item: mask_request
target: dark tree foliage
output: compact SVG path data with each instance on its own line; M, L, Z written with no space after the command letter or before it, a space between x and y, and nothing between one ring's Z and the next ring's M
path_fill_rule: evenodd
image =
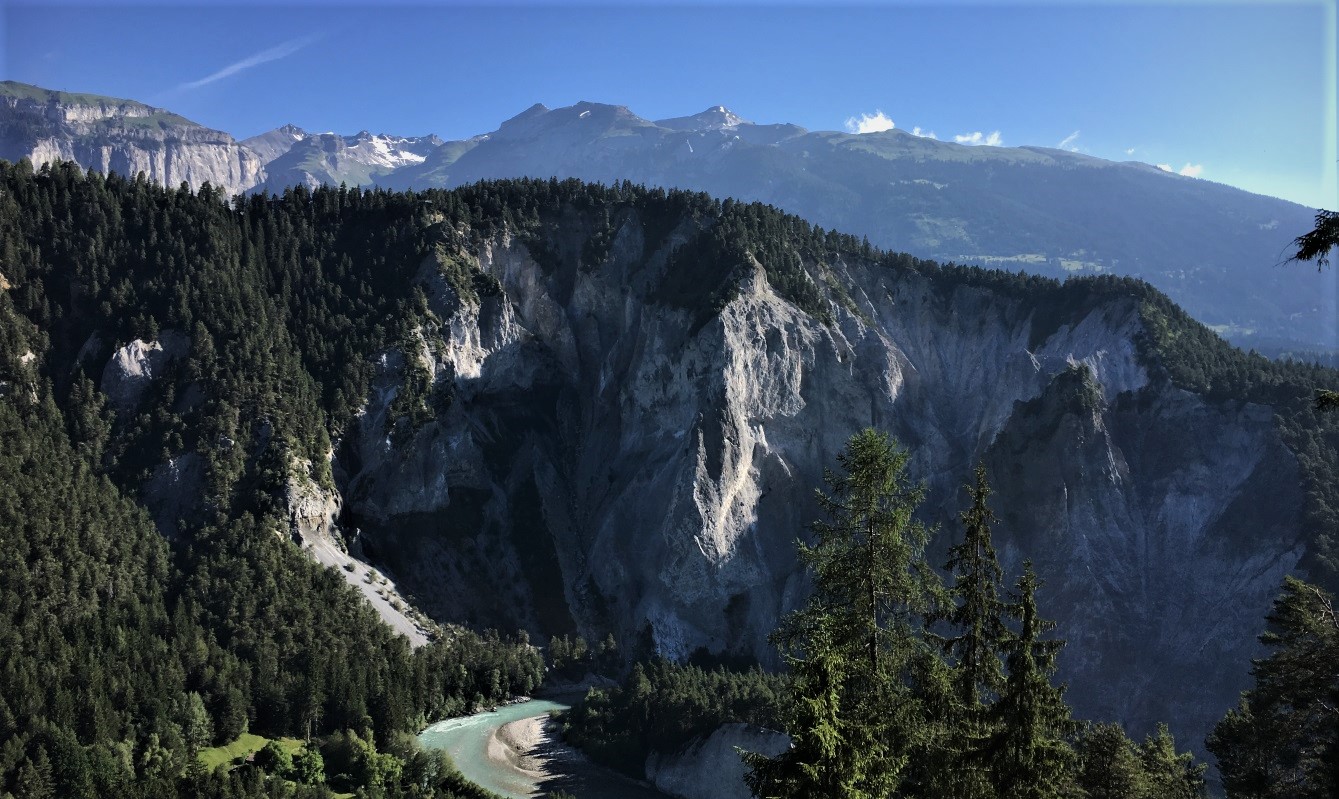
M612 689L591 689L584 701L563 717L563 734L566 740L580 747L596 760L641 780L647 756L653 752L674 752L695 738L709 734L726 722L740 722L775 728L779 721L779 706L786 678L759 670L733 671L720 667L710 670L658 659L645 664L638 663L620 687Z
M294 190L281 199L251 198L231 207L207 188L195 194L58 165L33 172L26 162L0 168L0 501L0 792L21 796L322 795L324 789L296 787L256 772L204 775L194 764L195 752L243 732L318 737L351 728L379 746L434 719L528 691L543 678L540 654L520 641L460 631L416 651L389 630L339 577L311 562L275 531L288 527L278 504L296 456L322 463L330 429L348 415L331 398L360 395L369 370L365 353L385 343L391 328L383 322L405 295L395 285L420 263L422 229L402 196ZM153 339L169 329L189 334L191 350L133 411L112 414L93 381L113 345L138 337ZM143 479L158 463L192 452L207 464L206 509L182 530L181 546L172 550L136 502ZM386 795L460 795L442 782L409 786L402 780L381 786Z
M1328 265L1330 250L1339 246L1339 212L1318 210L1315 219L1315 226L1313 230L1296 238L1293 243L1297 250L1289 261L1315 261L1319 272ZM1328 411L1339 409L1339 391L1322 388L1317 390L1314 403L1317 410Z
M1064 641L1042 637L1055 628L1055 623L1039 618L1035 598L1040 582L1027 561L1010 605L1010 611L1019 628L1006 644L1008 674L996 708L999 724L990 745L992 780L1001 799L1048 799L1067 795L1073 782L1074 754L1067 740L1075 729L1070 710L1063 700L1064 687L1054 685L1051 680L1056 670L1056 659Z
M983 465L976 467L974 484L967 486L971 504L961 515L963 539L949 549L945 570L953 582L946 590L946 599L927 635L938 644L945 659L947 672L938 705L944 734L927 759L924 778L929 795L957 796L966 799L987 799L996 795L989 774L991 742L999 725L996 703L1005 687L1004 655L1012 634L1006 624L1007 605L1000 596L1003 577L991 538L991 525L998 520L987 503L991 492Z
M1339 795L1339 614L1332 594L1289 576L1267 619L1269 627L1260 640L1271 652L1253 664L1254 687L1243 693L1239 706L1218 723L1207 741L1208 748L1217 758L1229 799L1270 799L1285 797L1317 799Z
M1119 725L1110 723L1100 724L1089 723L1082 728L1076 740L1075 747L1078 759L1078 785L1086 799L1198 799L1207 795L1204 775L1207 765L1195 762L1191 754L1176 752L1173 740L1164 725L1160 725L1156 735L1147 736L1142 746L1129 739Z
M1315 219L1315 229L1296 238L1292 244L1297 248L1291 260L1316 262L1319 271L1329 264L1329 253L1332 248L1339 247L1339 212L1318 210Z
M799 557L814 579L814 591L804 606L787 617L773 637L792 672L791 695L783 722L795 745L774 758L750 756L749 785L759 795L769 797L883 797L899 789L914 757L925 745L928 709L913 677L938 660L920 633L920 620L931 611L941 588L937 576L923 559L930 532L913 516L924 489L911 483L906 471L909 455L885 434L868 428L852 437L838 459L841 470L825 475L828 491L818 491L818 499L828 518L814 525L815 541L798 543Z

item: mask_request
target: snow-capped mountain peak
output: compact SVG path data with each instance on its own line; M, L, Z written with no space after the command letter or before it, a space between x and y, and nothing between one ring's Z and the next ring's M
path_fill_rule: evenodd
M677 130L691 131L710 130L726 130L752 123L734 113L724 106L717 105L697 114L689 116L664 119L655 121L656 126Z

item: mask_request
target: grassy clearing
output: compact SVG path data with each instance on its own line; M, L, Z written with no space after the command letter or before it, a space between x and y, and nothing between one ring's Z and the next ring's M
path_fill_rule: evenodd
M271 739L249 733L244 733L235 740L225 745L201 750L198 754L198 759L208 770L212 770L223 764L231 764L264 747ZM281 747L290 754L295 754L305 746L300 739L290 738L279 738L278 741Z

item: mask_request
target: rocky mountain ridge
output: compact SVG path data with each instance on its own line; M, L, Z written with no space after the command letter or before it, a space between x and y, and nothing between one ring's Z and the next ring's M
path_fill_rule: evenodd
M313 135L289 125L238 143L218 132L173 133L193 146L167 145L164 131L99 135L62 127L29 110L17 116L14 97L46 91L9 83L0 157L71 158L86 166L199 186L205 179L229 192L262 190L280 193L286 185L376 185L399 189L459 186L485 179L558 176L610 183L624 180L766 202L827 227L868 236L872 243L925 257L1064 277L1073 274L1112 274L1144 278L1232 341L1270 353L1339 348L1335 278L1278 266L1293 237L1310 228L1312 209L1132 162L1119 163L1056 149L1036 147L974 147L917 136L897 129L858 135L779 124L754 124L718 105L694 116L648 121L625 107L586 102L554 110L538 103L490 132L454 142L425 137ZM139 103L110 101L134 121Z
M280 193L288 186L305 185L311 188L326 184L372 185L381 177L401 168L420 164L444 142L436 136L404 137L362 131L352 136L343 136L331 133L309 133L291 125L245 140L243 144L260 148L273 157L265 158L266 178L257 190Z
M196 189L206 182L230 195L252 189L264 176L261 158L227 134L204 127L165 110L132 101L51 91L9 81L0 82L0 157L14 162L26 157L38 165L67 159L104 173L112 172L132 176L142 173L152 181L173 187L185 183Z

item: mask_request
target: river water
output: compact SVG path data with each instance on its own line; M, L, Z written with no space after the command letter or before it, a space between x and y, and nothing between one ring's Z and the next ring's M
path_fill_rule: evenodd
M566 710L570 705L553 700L538 699L501 707L495 711L439 721L418 735L421 744L429 748L445 749L463 776L471 781L507 799L530 799L561 790L583 799L666 799L664 794L591 763L578 753L560 745L541 753L548 775L529 771L503 759L489 757L490 741L496 751L499 745L494 739L497 730L509 723L548 714L555 710Z

